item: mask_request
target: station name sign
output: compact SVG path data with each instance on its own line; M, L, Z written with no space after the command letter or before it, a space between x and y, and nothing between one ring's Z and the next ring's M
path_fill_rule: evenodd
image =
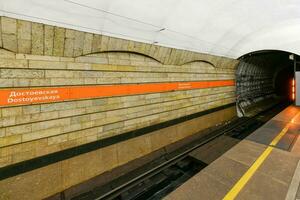
M0 106L21 105L65 101L96 98L115 96L121 96L141 94L173 91L180 90L186 90L206 88L216 87L231 86L235 85L234 80L217 80L215 81L182 82L160 83L127 84L109 85L85 86L54 87L42 88L16 89L4 89L0 90Z

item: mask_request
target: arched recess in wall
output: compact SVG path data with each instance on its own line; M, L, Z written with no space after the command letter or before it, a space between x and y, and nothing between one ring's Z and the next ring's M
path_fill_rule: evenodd
M92 62L100 64L122 65L139 65L144 66L142 65L147 65L150 63L153 65L162 65L162 63L158 60L152 57L151 56L136 52L130 51L101 51L103 52L98 52L87 54L83 56L79 56L74 59L79 61L83 60L88 57L88 58L92 57L94 58Z
M293 61L289 59L290 52L281 51L277 50L263 50L259 51L251 52L240 57L239 60L240 61L236 71L236 79L237 107L237 111L239 116L249 116L253 115L262 110L266 109L279 101L281 101L289 98L290 94L289 95L290 91L286 91L285 93L278 93L278 88L281 84L287 86L289 83L289 79L292 79L293 74ZM279 84L278 81L282 74L279 74L280 71L285 74L286 78L284 79L280 79Z
M144 57L148 59L149 60L153 60L151 61L156 62L161 64L163 63L159 60L153 57L152 57L149 55L144 54L139 52L133 51L126 51L118 50L114 50L112 51L108 51L96 52L84 55L85 56L99 55L104 54L117 54L121 55L120 54L124 55L125 58L126 56L126 54L133 55L135 55L137 57L142 57L140 58Z
M213 67L214 68L216 68L215 64L209 61L205 60L193 60L195 61L191 61L181 64L181 66L187 65L200 64L204 63L209 65Z
M153 57L139 52L133 51L128 51L114 50L112 51L101 51L80 56L76 57L75 59L86 57L99 57L99 62L101 63L101 59L100 58L107 58L109 64L123 64L125 65L137 63L133 61L137 61L143 62L142 61L150 62L157 65L163 65L167 63L163 63L159 60ZM209 66L213 68L217 68L216 64L208 60L201 59L197 59L195 60L191 60L182 64L178 65L180 66L193 65L197 65L205 67L203 64ZM131 63L125 61L132 61ZM142 63L139 64L143 65ZM118 59L119 61L116 60Z

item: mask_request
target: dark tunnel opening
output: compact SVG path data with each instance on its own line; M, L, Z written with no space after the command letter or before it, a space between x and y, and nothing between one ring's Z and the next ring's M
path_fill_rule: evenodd
M294 70L293 65L287 67L282 69L278 72L274 82L275 90L276 95L283 97L287 99L291 99L292 95L292 81L294 78Z
M238 116L252 116L263 110L267 109L272 106L280 102L287 101L292 101L292 81L294 77L294 70L293 61L289 57L292 53L281 51L269 50L271 51L260 51L247 54L239 58L240 62L237 68L236 74L237 108Z

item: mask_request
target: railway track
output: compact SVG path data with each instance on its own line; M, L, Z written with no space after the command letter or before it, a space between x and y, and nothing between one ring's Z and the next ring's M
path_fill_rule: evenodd
M106 185L105 187L110 189L103 190L103 188L94 188L89 192L73 198L71 200L85 200L89 199L104 200L137 200L139 199L144 200L149 199L147 200L161 199L195 174L200 171L209 164L195 159L190 154L204 145L208 145L220 137L232 138L234 140L240 140L246 137L256 129L258 128L287 106L286 104L280 104L256 115L252 117L239 118L217 129L212 131L201 139L195 140L181 148L181 150L164 156L164 160L150 169L141 173L137 173L135 177L129 179L116 186L114 183L113 186ZM228 146L226 149L213 149L216 151L223 153L228 150ZM221 155L217 155L215 159ZM222 138L219 142L222 142ZM217 146L222 146L222 144Z

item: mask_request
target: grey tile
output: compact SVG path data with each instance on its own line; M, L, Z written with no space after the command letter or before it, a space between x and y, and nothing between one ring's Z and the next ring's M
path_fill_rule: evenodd
M280 140L276 146L276 148L282 149L283 150L290 151L296 138L297 138L297 135L293 134L288 131Z
M257 130L245 139L249 140L262 144L269 145L274 138L278 135L281 130L282 129L276 128L267 128L261 127L261 128Z
M261 144L256 143L248 140L244 140L239 143L239 144L235 146L224 154L223 156L227 156L226 157L244 164L249 166L253 164L255 161L261 154L266 148L266 146Z
M219 182L212 177L208 174L200 172L182 185L166 197L163 199L171 200L175 199L182 200L207 200L222 199L230 188L227 186Z
M248 170L249 166L243 164L239 162L233 160L226 157L221 157L218 159L210 165L202 171L208 174L209 174L217 180L226 185L230 187L231 187L242 177L244 173Z
M262 126L265 128L271 128L271 129L275 128L277 130L281 130L285 127L287 123L283 121L280 121L272 119L272 120L269 121Z
M257 171L263 173L271 178L275 179L281 182L286 184L288 186L290 183L294 174L295 169L296 169L299 158L288 152L281 150L277 149L273 149L273 150L270 154L258 169Z
M288 189L288 186L271 178L271 177L261 173L257 172L253 175L253 176L241 191L238 195L236 199L247 200L284 200Z

